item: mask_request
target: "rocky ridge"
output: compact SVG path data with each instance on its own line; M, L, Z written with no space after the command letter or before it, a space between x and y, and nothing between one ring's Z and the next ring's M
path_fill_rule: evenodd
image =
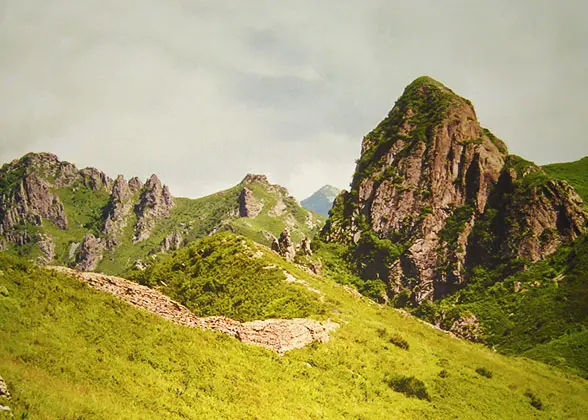
M242 323L228 318L219 316L209 317L197 317L184 306L155 290L122 278L95 273L82 272L59 266L49 266L50 269L73 276L94 288L111 294L134 306L144 309L156 315L178 324L190 327L214 330L230 335L245 343L264 347L281 354L294 349L303 347L314 341L325 342L329 341L329 332L339 327L337 323L329 322L320 322L308 319L272 319Z
M193 240L223 230L231 230L269 245L272 239L286 228L290 229L292 243L298 243L306 236L312 236L323 223L320 218L301 208L284 187L270 183L266 176L249 174L235 187L198 199L179 198L179 209L167 186L163 185L156 175L152 175L144 185L136 176L127 181L121 174L113 180L94 168L77 169L73 164L61 161L53 154L33 152L0 168L0 250L13 249L28 245L27 250L40 264L56 263L87 270L105 269L117 273L155 253L173 251Z
M0 170L0 249L7 249L9 244L17 246L34 243L42 255L36 260L42 264L51 263L56 256L56 243L44 226L48 222L63 232L82 228L86 229L82 236L70 243L70 248L79 244L75 261L79 269L95 269L102 256L103 250L111 250L120 245L121 237L133 211L137 220L135 226L136 240L143 240L148 237L154 224L170 215L173 202L167 186L162 186L158 178L153 174L145 185L136 177L127 182L121 174L113 181L102 172L94 168L77 169L73 164L59 160L55 155L48 153L30 153L5 165ZM89 204L99 206L99 197L110 195L105 208L90 208ZM71 224L71 205L79 215L73 214L75 222ZM87 221L87 226L80 226L79 218ZM65 200L69 200L70 210L66 210ZM96 200L95 204L87 200Z
M370 271L386 282L391 295L408 294L411 301L417 303L443 296L464 284L468 267L492 264L492 250L485 247L487 257L476 245L481 220L489 220L498 203L503 203L503 208L498 212L503 219L524 219L524 226L514 223L507 231L511 236L502 254L505 258L520 257L535 261L552 253L559 244L573 240L584 228L586 217L580 199L566 183L547 179L541 168L529 163L523 171L514 170L516 159L510 156L504 143L479 124L472 104L431 78L421 77L409 85L388 115L373 131L364 137L350 192L344 191L338 197L322 235L325 240L343 242L364 251L388 246L382 240L401 245L401 249L385 263L373 261L374 269ZM520 180L517 197L508 204L505 196L513 191L512 177ZM505 240L499 234L501 224L494 226L497 237L491 241L494 248L501 248ZM376 233L376 239L367 232Z

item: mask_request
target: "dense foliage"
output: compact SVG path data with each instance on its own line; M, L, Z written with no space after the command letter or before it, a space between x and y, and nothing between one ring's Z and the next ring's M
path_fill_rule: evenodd
M276 256L244 238L228 233L220 233L175 252L172 256L150 266L144 271L138 271L133 274L133 278L143 284L151 286L163 286L162 291L183 304L199 316L222 315L241 321L249 321L258 319L307 317L324 313L325 309L316 293L312 293L300 284L288 283L284 271L273 262Z

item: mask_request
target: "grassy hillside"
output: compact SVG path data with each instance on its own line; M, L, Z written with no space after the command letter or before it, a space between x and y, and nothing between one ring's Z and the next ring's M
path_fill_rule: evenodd
M152 265L144 271L135 271L131 278L142 284L153 286L160 286L160 290L186 306L199 316L208 316L221 314L240 321L250 321L258 319L308 317L325 313L326 309L320 301L319 296L300 284L286 282L286 275L280 266L281 258L266 248L255 245L252 241L227 233L219 233L178 251L171 256Z
M585 204L588 203L588 155L578 161L552 164L543 166L543 168L548 174L557 179L568 181L576 190L583 199Z
M93 290L76 280L54 272L36 268L2 253L0 257L0 371L14 395L10 404L17 418L49 419L112 418L138 419L183 418L435 418L499 419L510 418L583 418L588 411L588 382L533 361L499 355L482 346L456 339L392 309L352 295L332 280L313 276L291 264L281 261L280 266L322 292L331 308L329 317L342 326L332 334L332 341L289 352L283 358L268 350L243 344L225 335L178 326L136 309L104 293ZM234 259L235 268L243 268L244 260Z
M563 247L553 256L530 266L526 271L521 271L504 279L500 277L500 273L477 268L473 272L469 284L462 290L433 305L424 305L414 311L432 322L439 322L442 318L442 324L448 328L463 312L472 311L482 323L484 342L508 354L523 354L561 367L565 367L588 379L588 335L585 330L588 325L588 314L585 309L588 298L588 236L584 235L569 247Z

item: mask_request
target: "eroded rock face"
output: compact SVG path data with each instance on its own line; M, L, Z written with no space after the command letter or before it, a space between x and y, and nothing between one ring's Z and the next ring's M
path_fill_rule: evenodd
M263 208L263 202L256 199L252 191L248 187L243 187L239 197L239 216L252 218L258 216Z
M79 171L79 174L83 179L84 184L92 189L92 190L97 191L102 189L109 190L112 184L112 180L102 172L95 168L84 168Z
M151 230L157 221L169 215L174 205L173 200L167 186L163 186L157 176L153 174L146 183L142 190L138 203L134 209L138 219L135 228L135 233L134 242L139 242L149 237Z
M90 233L85 235L83 240L76 252L76 269L82 271L91 271L95 270L102 259L104 247L100 240L96 238L93 234Z
M403 250L397 261L377 270L388 283L390 293L410 292L412 301L416 303L442 296L454 290L464 283L471 256L472 231L489 206L492 192L505 176L504 170L508 154L505 144L479 125L472 103L432 79L423 77L409 85L388 116L362 141L362 151L349 192L344 191L338 197L322 234L324 239L358 245L367 231L375 232L380 239L389 239L396 244L402 244ZM557 226L554 240L517 240L509 252L538 259L554 251L558 243L575 238L585 218L575 195L561 186L551 186L527 195L531 202L526 211L516 211L517 215L527 217L529 224L523 231L532 231L535 238L543 235L548 225ZM499 202L503 199L497 196L495 200ZM558 217L566 222L557 222Z
M499 180L490 197L486 212L481 216L479 224L475 226L469 246L467 263L470 267L491 263L495 265L506 262L513 256L531 262L535 262L555 252L560 245L576 239L585 229L587 217L582 199L570 185L564 181L550 179L541 168L516 156L509 156Z
M339 327L337 323L329 322L320 322L308 319L272 319L242 323L225 317L218 316L201 318L196 316L184 306L157 291L122 278L94 273L83 273L63 267L50 267L50 268L76 277L93 287L111 294L133 305L144 309L175 323L190 327L215 330L232 336L245 343L264 347L282 354L287 351L302 347L314 341L325 342L329 340L329 332Z
M106 248L111 249L115 247L119 244L119 237L125 227L127 222L127 218L131 211L132 207L132 198L133 194L130 187L127 183L122 175L118 175L113 185L108 206L108 209L103 231L106 241Z
M175 232L166 236L163 240L161 246L161 252L167 252L177 250L183 246L184 242L182 235L178 232Z
M45 234L38 234L36 240L36 244L40 251L41 251L42 255L37 258L37 262L42 265L50 264L54 260L55 256L55 245L51 237Z
M47 181L33 174L25 176L13 192L11 196L2 197L2 219L0 225L0 235L2 235L10 241L18 245L23 243L22 233L14 230L16 226L27 223L37 226L41 225L44 218L54 223L59 229L66 229L68 225L66 216L63 204L57 195L52 191L51 186ZM27 238L24 243L28 242L31 238Z
M271 249L276 252L288 261L293 261L296 254L295 248L290 236L288 229L285 229L281 234L279 238L272 243Z

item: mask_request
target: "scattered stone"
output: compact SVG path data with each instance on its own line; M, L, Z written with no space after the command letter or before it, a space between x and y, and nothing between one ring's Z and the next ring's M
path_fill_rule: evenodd
M293 349L300 348L314 341L325 342L329 341L329 333L340 326L333 322L321 322L313 320L300 318L294 319L272 319L242 323L222 316L218 316L199 318L185 307L157 291L122 278L95 273L77 271L63 267L51 266L47 268L73 276L86 283L93 288L107 292L135 306L146 310L175 323L190 327L215 330L232 336L243 342L267 348L280 354Z
M3 398L11 399L11 395L9 391L8 387L6 383L2 377L0 377L0 397L5 397Z
M460 316L452 325L449 330L450 332L454 334L458 337L471 341L476 342L480 342L482 337L482 333L480 323L476 316L472 313L465 313Z

